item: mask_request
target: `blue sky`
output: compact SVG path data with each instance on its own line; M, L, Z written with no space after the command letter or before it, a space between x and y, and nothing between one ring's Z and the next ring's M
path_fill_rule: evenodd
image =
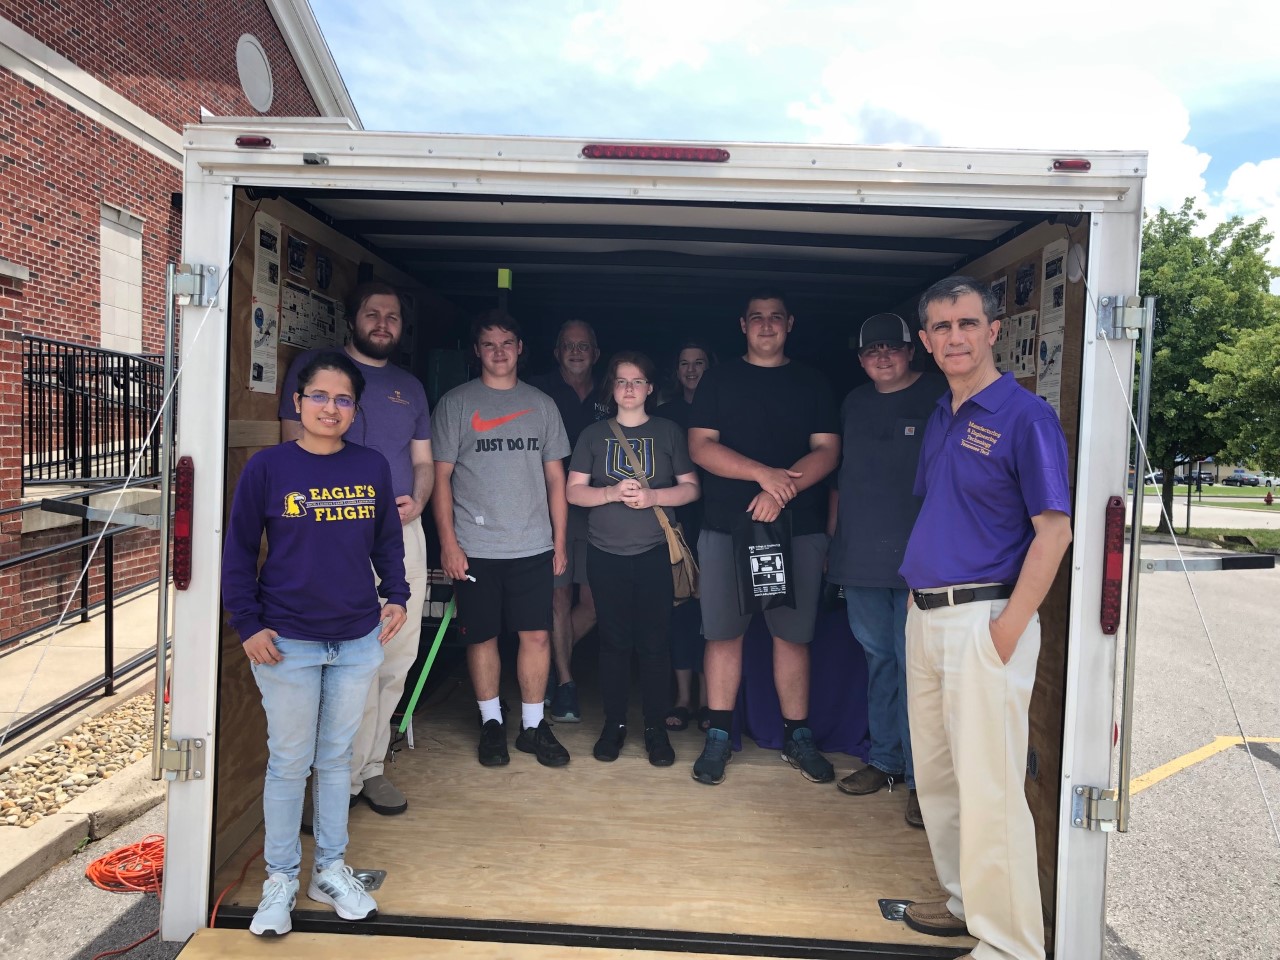
M439 0L311 0L313 8L367 129L679 140L939 144L965 147L1130 148L1150 151L1147 205L1175 206L1192 195L1215 221L1226 215L1262 216L1280 230L1280 1L1239 0L1206 17L1207 6L1140 0L1079 0L1071 4L1041 5L1001 0L959 7L928 0L802 0L563 0L443 2Z

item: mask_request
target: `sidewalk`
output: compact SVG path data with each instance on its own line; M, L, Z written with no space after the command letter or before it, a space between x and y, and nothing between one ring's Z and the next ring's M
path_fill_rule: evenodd
M4 737L9 725L103 674L105 663L105 621L101 609L86 623L65 624L56 635L51 630L14 651L0 655L0 737ZM157 630L157 589L153 587L116 605L114 616L114 661L117 667L155 646ZM6 737L0 745L0 768L56 737L66 725L58 717L21 736ZM104 698L100 691L64 713L72 726L123 701L119 682L116 697ZM152 678L152 666L147 666L141 673ZM130 680L130 690L136 685Z
M0 844L0 902L4 901L90 842L102 839L164 800L165 783L150 781L150 758L144 758L90 789L30 828L4 827ZM87 623L77 622L54 635L52 630L0 659L0 735L14 717L26 715L100 675L104 665L104 619L101 610ZM95 694L31 731L0 744L0 771L69 733L86 721L111 711L140 694L152 690L155 666L149 665L124 682L117 682L115 696ZM155 646L157 622L157 591L154 587L116 605L114 662L118 665Z

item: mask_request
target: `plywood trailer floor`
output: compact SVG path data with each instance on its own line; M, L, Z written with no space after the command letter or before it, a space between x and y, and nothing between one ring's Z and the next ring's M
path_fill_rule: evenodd
M554 726L573 758L568 767L549 770L512 746L507 767L483 768L476 761L476 709L466 682L455 682L452 695L416 715L416 750L401 750L388 773L411 800L406 814L383 818L361 803L352 810L347 861L355 868L386 870L386 880L375 893L381 916L358 931L457 937L459 927L480 921L496 939L527 940L530 927L543 931L535 940L573 944L599 942L706 950L717 940L761 948L770 941L899 946L886 956L953 957L974 942L926 937L882 916L879 899L931 900L940 893L924 833L904 824L905 788L856 798L805 780L773 751L759 748L747 738L729 766L726 782L716 788L699 785L689 775L703 737L694 727L671 735L678 759L673 767L655 768L646 761L640 716L632 716L627 741L616 763L600 763L591 756L601 713L586 690L583 723ZM241 886L223 899L218 924L244 925L256 905L263 872L258 858ZM263 843L259 826L216 874L213 890L229 887ZM330 909L307 900L303 882L294 923L321 930L335 919ZM838 775L844 775L861 761L833 753ZM311 869L311 839L304 835L303 871ZM519 703L514 689L503 690L507 704ZM488 957L487 952L432 955Z
M426 950L421 941L377 935L362 936L355 947L350 938L339 935L295 932L283 938L258 938L246 930L204 929L197 932L182 950L183 960L212 960L233 957L243 960L316 960L347 959L357 951L363 956L375 956L385 960L413 960L425 956L438 960L688 960L691 954L684 952L598 947L570 947L558 944L523 944L445 939L434 940ZM727 960L744 955L740 953L700 953L696 955L701 960ZM795 954L782 953L777 958ZM807 952L804 956L821 956ZM952 956L950 952L938 956Z

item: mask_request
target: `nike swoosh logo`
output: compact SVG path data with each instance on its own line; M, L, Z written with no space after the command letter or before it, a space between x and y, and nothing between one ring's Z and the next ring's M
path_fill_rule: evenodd
M471 420L471 427L478 432L486 432L534 411L532 408L491 419L483 419L478 410L473 413Z

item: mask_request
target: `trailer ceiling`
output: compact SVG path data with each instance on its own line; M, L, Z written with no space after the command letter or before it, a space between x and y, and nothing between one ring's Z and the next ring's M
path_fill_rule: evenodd
M846 318L890 308L1047 218L1040 212L779 204L612 201L348 190L271 191L297 204L464 309L494 302L497 268L514 270L513 311L522 317L614 316L707 316L709 310L738 314L744 292L765 285L787 290L797 316Z

